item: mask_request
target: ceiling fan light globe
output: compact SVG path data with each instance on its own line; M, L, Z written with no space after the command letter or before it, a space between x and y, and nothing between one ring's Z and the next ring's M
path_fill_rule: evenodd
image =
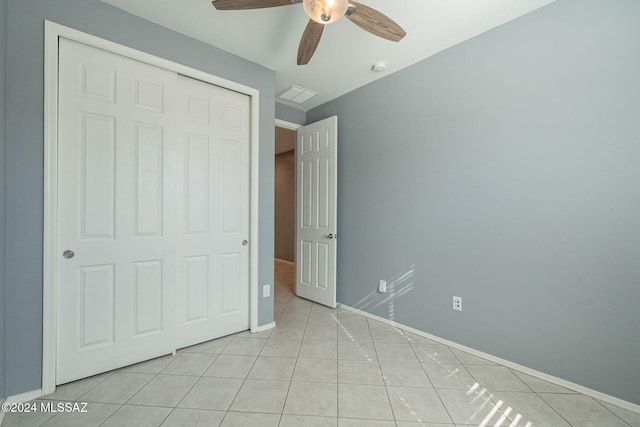
M349 4L349 0L303 0L303 7L308 16L313 20L321 24L329 24L334 22L341 18L346 12Z

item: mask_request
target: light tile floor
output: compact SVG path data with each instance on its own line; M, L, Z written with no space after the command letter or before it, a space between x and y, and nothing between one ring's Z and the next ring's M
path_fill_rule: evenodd
M167 356L61 386L54 393L36 402L88 402L87 413L54 413L6 414L3 426L215 426L270 427L338 426L343 427L424 426L597 427L640 427L640 414L613 406L463 352L341 309L333 310L293 296L293 267L277 260L275 268L275 329L254 335L244 332L184 349L175 356Z

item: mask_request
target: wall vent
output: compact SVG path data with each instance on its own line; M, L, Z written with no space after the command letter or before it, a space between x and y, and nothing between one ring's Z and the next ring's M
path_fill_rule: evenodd
M294 103L301 104L308 100L317 95L317 93L304 88L298 86L292 85L291 87L282 92L278 96L279 98Z

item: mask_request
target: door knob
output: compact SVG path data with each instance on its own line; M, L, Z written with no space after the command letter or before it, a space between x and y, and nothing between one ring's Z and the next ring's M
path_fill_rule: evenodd
M247 246L248 245L248 241L247 240L243 240L242 243L243 246Z
M71 250L65 250L62 255L66 259L70 259L74 257L75 255L75 253Z
M336 235L332 233L331 233L327 235L323 235L324 238L333 239L337 236Z

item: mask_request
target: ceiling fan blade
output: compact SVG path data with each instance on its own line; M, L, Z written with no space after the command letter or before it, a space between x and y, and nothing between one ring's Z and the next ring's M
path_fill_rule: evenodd
M290 5L300 2L293 0L214 0L212 3L215 8L219 10L241 10L265 8Z
M350 8L345 16L361 28L375 35L388 40L396 42L400 41L406 34L405 30L390 18L378 11L362 4L350 0L349 3L355 7L352 13Z
M306 65L312 57L318 45L322 35L325 25L316 22L310 19L306 27L300 42L297 59L297 65Z

